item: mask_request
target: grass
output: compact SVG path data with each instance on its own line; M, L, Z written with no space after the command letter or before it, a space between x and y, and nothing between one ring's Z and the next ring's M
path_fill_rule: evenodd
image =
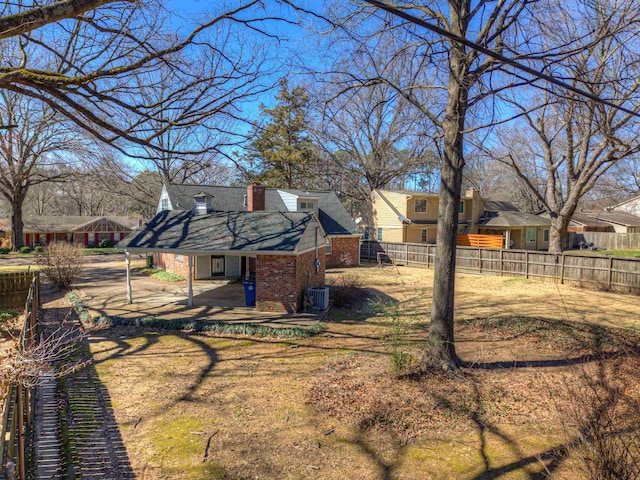
M427 334L431 297L432 271L402 268L398 270L354 268L374 302L339 310L337 321L328 321L324 335L291 341L264 338L238 339L177 332L122 329L99 331L90 341L100 379L108 389L135 474L149 480L203 478L322 478L328 480L350 478L461 479L499 478L504 480L546 478L547 468L555 480L581 478L572 462L571 429L564 429L556 406L570 400L570 387L580 383L579 369L599 380L625 384L627 398L635 402L640 394L639 357L616 352L621 339L632 340L632 333L611 326L637 324L637 298L601 292L586 292L569 286L530 281L504 283L504 277L457 276L456 330L458 355L476 366L458 374L395 375L392 357L395 351L419 357ZM398 321L389 317L389 308L397 307Z
M180 282L185 281L185 278L179 275L159 269L155 268L149 268L146 267L142 268L136 268L131 270L158 280L166 282Z
M10 266L0 266L0 273L6 273L23 272L37 270L41 270L42 267L39 265L12 265ZM0 260L1 262L1 257Z
M601 250L595 251L581 250L573 250L568 253L580 255L595 256L607 256L629 258L640 258L640 250Z

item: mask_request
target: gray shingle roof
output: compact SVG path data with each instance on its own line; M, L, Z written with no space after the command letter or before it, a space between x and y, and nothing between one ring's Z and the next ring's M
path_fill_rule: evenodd
M131 228L137 225L138 220L127 217L122 217L108 216L104 217L98 216L23 216L23 222L24 226L23 231L27 233L34 232L39 233L70 232L81 226L89 224L102 218L118 223L126 227ZM11 229L11 222L7 219L6 227L7 231Z
M499 200L484 199L484 203L485 211L495 212L502 211L512 211L517 212L518 208L512 202Z
M312 213L285 212L215 212L207 214L197 214L190 211L174 210L160 212L143 226L140 230L132 233L118 243L117 248L124 249L140 249L150 251L168 249L187 252L222 252L220 251L294 253L297 246L307 227L314 217Z
M327 235L349 235L358 233L358 227L345 209L335 193L331 191L305 191L293 189L285 189L265 188L265 211L278 212L288 212L287 208L278 192L278 190L298 196L305 197L318 197L318 218L324 230ZM173 209L178 210L191 210L195 207L194 197L199 194L209 194L212 198L212 210L217 211L246 211L245 200L246 188L240 187L210 186L180 184L165 184Z
M572 219L579 223L584 223L585 225L602 224L605 222L613 223L625 226L640 226L640 217L637 216L630 213L620 212L613 212L600 211L596 212L582 212L578 215L574 215ZM591 218L590 222L586 221Z
M497 212L485 212L485 216L478 220L478 226L499 227L507 227L550 226L551 222L550 219L540 216L522 212L510 211L501 211Z

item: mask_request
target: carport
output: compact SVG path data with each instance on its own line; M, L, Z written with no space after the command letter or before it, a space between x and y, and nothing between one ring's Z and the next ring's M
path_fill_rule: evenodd
M224 212L202 213L178 211L162 211L146 224L143 229L133 232L118 244L117 248L124 250L127 275L127 303L133 303L130 272L130 253L152 254L162 262L173 257L174 267L172 271L179 273L175 265L181 261L181 273L188 281L187 305L193 307L193 279L211 277L216 269L214 262L223 257L226 277L253 278L255 282L256 308L261 311L282 311L292 313L302 308L307 287L324 287L325 235L314 213L290 212ZM199 273L196 269L197 264L201 265ZM228 263L230 267L228 276L226 268Z

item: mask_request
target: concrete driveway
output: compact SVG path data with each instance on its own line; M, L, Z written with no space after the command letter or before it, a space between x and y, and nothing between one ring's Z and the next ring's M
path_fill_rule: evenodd
M188 289L188 282L163 282L144 275L132 272L131 280L133 304L126 304L126 269L124 260L88 264L75 286L94 316L106 315L111 316L133 317L152 315L167 319L176 319L181 318L267 324L273 326L300 326L313 324L319 320L319 314L294 314L259 312L254 308L245 306L244 288L238 280L210 280L193 282L193 307L187 307ZM132 260L132 268L144 266L144 259Z

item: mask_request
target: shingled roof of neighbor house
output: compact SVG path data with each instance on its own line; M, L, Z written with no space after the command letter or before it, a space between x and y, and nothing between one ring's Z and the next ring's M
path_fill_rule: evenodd
M540 216L528 213L512 211L499 211L497 212L484 212L489 214L480 218L477 223L479 226L500 227L520 227L543 226L550 226L551 222L550 219Z
M61 216L48 215L46 216L23 216L23 231L28 232L50 233L55 232L70 232L104 218L128 228L132 228L137 225L138 220L127 217L105 216ZM11 224L7 218L3 228L7 230L11 230ZM0 222L0 226L4 222Z
M267 212L263 211L245 212L216 212L205 214L198 214L191 211L168 210L160 212L137 231L132 233L118 243L117 248L122 249L153 251L171 250L175 252L208 252L269 253L294 253L307 228L314 222L315 214L307 212Z
M318 218L324 230L327 235L353 235L358 234L358 227L343 206L334 191L306 191L294 189L287 189L265 188L265 211L278 212L285 212L289 211L279 192L282 192L300 197L318 198ZM212 197L211 206L213 211L246 211L246 188L242 187L210 186L187 184L164 184L173 210L192 210L195 206L194 198L201 193Z

